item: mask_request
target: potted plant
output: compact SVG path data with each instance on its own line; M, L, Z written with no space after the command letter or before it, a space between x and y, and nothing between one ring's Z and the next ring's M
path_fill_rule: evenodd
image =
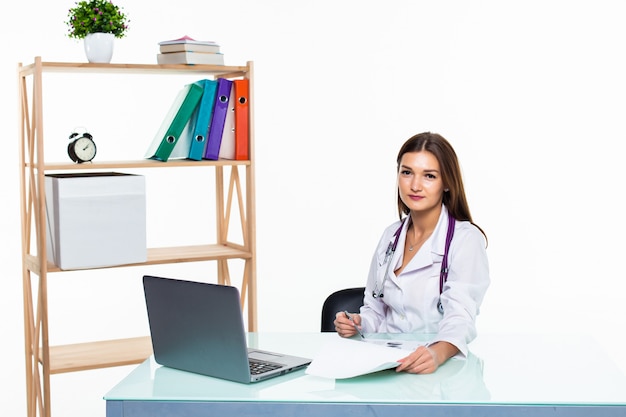
M129 20L123 9L113 3L109 0L82 0L76 2L74 7L68 10L68 20L65 22L68 27L68 37L76 39L84 39L85 51L87 55L89 62L110 62L113 49L113 42L114 38L123 38L127 33ZM106 48L105 52L100 52L102 48Z

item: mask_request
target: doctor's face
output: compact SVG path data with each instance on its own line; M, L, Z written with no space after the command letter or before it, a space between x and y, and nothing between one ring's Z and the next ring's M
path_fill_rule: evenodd
M422 151L418 152L409 152L404 154L401 159L398 174L398 179L399 195L404 204L413 212L420 213L425 213L434 210L440 210L444 189L444 185L441 176L440 166L436 157L431 153L427 151Z

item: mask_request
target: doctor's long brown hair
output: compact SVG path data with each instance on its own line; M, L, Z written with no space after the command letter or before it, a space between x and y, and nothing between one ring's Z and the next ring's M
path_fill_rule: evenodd
M485 232L477 225L473 222L467 201L462 178L460 167L456 153L451 145L445 138L438 134L429 132L425 132L413 136L404 143L399 152L397 158L397 169L399 170L402 157L405 153L427 151L433 154L437 159L440 166L442 179L444 186L448 191L443 193L443 203L454 218L460 221L469 221L481 231L487 239ZM399 217L402 219L403 215L408 215L410 211L401 199L398 190L397 200Z

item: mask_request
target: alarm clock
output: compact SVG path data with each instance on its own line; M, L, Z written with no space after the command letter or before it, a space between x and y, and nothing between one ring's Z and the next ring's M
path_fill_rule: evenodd
M70 142L68 145L68 154L71 160L76 163L83 163L92 161L96 154L96 145L91 134L86 132L84 133L72 133L69 137Z

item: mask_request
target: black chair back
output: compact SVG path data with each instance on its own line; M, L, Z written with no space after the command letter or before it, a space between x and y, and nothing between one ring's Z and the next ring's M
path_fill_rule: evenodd
M321 317L321 332L334 332L335 328L333 323L337 312L347 310L345 311L358 313L360 308L363 304L363 302L365 287L358 287L339 290L328 296L323 305Z

